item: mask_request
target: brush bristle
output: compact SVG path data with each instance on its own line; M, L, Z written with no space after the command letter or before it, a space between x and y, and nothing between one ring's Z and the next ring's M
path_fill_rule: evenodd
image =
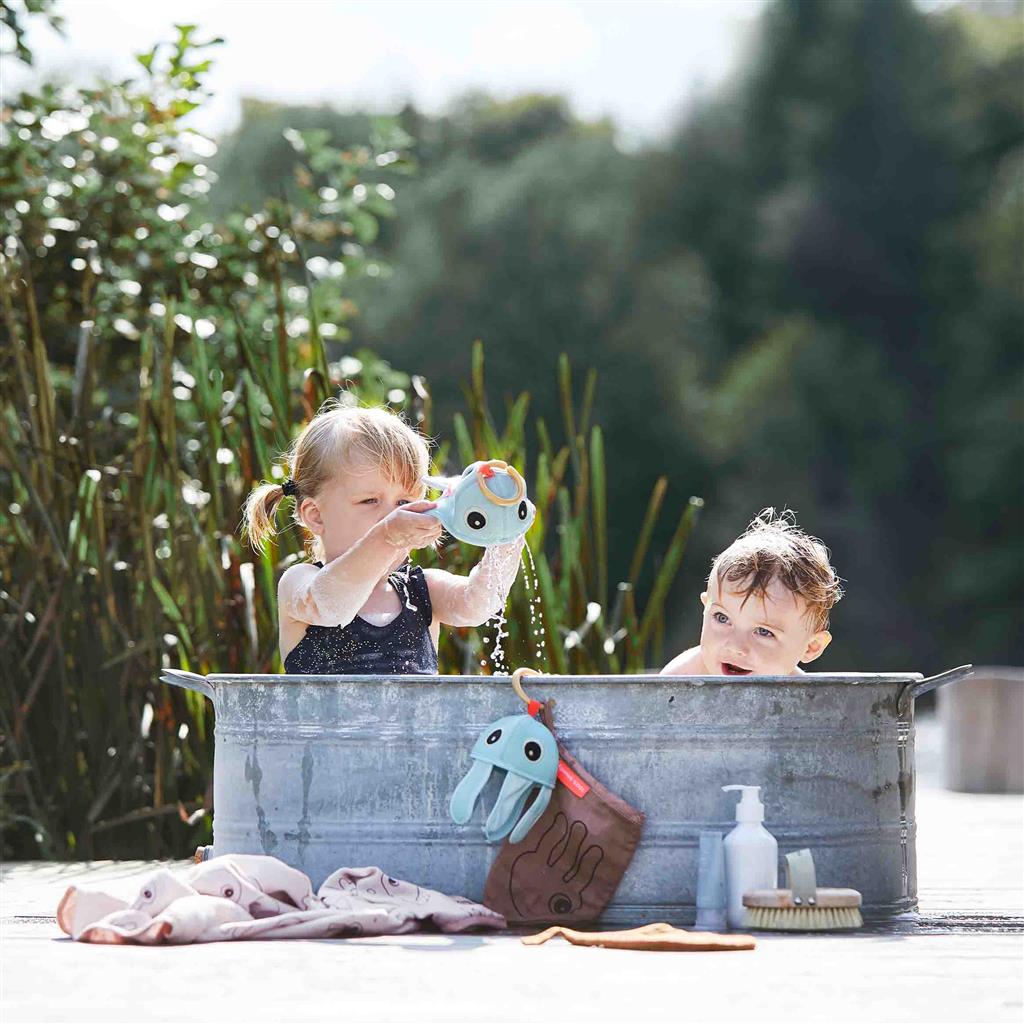
M804 907L790 909L768 908L747 908L744 928L758 930L815 931L850 929L862 927L863 922L860 910L855 907L839 908Z

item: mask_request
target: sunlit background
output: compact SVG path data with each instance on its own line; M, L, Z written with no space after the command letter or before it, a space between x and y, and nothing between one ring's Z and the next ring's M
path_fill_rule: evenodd
M39 74L15 68L9 79L14 86L41 76L83 81L99 72L113 76L133 73L133 56L167 34L171 22L198 24L205 33L227 39L207 80L214 97L191 120L200 129L218 134L238 127L243 97L289 104L329 103L344 108L383 110L411 103L427 113L439 114L460 94L481 89L502 100L533 91L566 96L575 115L587 119L613 117L619 137L628 144L667 135L692 95L715 86L737 65L766 0L696 0L655 3L534 3L510 4L327 2L289 3L286 18L277 3L231 0L178 2L171 17L157 4L76 0L61 7L67 39L39 23L27 34Z
M204 710L152 688L158 664L187 664L201 671L275 671L274 574L299 548L293 533L262 562L244 550L236 533L239 503L316 401L344 385L424 419L452 470L482 445L503 444L552 503L537 553L550 571L547 667L610 671L657 667L699 637L699 594L710 560L763 506L792 507L801 526L826 541L848 592L833 614L834 642L815 670L934 672L958 663L1020 664L1024 655L1022 524L1024 9L1019 1L793 0L657 3L182 3L166 5L77 0L28 16L22 3L5 3L1 201L8 265L3 388L9 434L0 479L16 498L0 516L5 578L37 578L27 599L5 595L8 635L33 682L11 675L11 735L27 736L36 700L62 714L66 736L118 710L66 708L88 670L119 673L128 736L144 712L167 727L121 762L122 740L91 738L71 774L92 817L76 834L135 805L115 784L136 777L146 800L160 807L202 779ZM477 640L455 635L441 653L447 671L478 664ZM59 627L61 655L42 662Z

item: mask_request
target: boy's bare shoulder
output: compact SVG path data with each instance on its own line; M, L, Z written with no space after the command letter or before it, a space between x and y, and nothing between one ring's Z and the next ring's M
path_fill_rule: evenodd
M681 653L661 670L660 675L704 675L708 674L701 655L700 647L696 646Z

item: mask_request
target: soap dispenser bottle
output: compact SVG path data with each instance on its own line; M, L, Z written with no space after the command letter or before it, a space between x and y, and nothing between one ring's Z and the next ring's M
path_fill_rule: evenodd
M775 889L778 885L778 841L763 827L764 807L759 798L760 786L740 785L727 785L722 787L723 791L741 791L741 798L736 808L736 826L724 839L726 877L729 927L743 928L745 912L742 900L744 893L760 889Z

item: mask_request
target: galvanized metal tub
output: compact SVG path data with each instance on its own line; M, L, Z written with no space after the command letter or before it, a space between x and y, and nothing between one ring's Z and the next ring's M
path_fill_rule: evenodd
M925 680L918 674L811 674L795 677L546 676L530 679L528 689L540 699L555 698L558 735L593 774L647 815L642 842L603 920L609 924L662 920L686 925L694 920L699 831L732 828L734 803L719 787L730 782L761 785L768 826L783 852L806 846L813 850L820 884L860 889L866 918L885 918L916 909L917 900L913 701L918 694L971 675L967 666ZM368 676L199 675L167 669L163 680L207 695L215 705L214 853L266 853L307 872L316 887L337 867L372 865L426 887L479 899L496 849L486 843L479 826L492 805L499 780L492 778L469 825L457 826L448 815L449 796L470 766L469 751L485 724L523 709L506 676Z

